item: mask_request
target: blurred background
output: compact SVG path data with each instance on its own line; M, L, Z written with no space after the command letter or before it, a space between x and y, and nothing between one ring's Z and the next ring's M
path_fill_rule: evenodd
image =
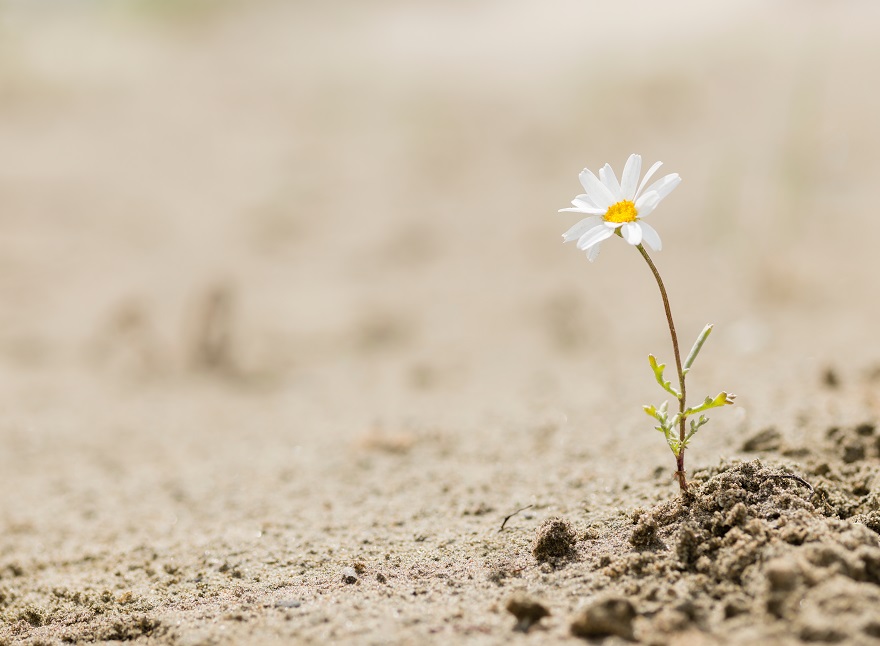
M633 249L612 239L595 265L559 237L578 218L556 212L581 191L577 173L609 162L619 172L632 151L684 180L651 218L665 245L654 258L665 278L685 347L709 320L718 326L693 376L695 390L738 392L742 411L718 413L718 436L705 444L702 463L739 441L723 431L773 419L782 397L797 406L829 365L845 380L870 374L876 364L877 270L878 87L880 4L863 0L609 2L489 0L483 2L134 0L76 1L8 0L0 4L0 393L4 472L10 480L35 473L64 473L63 482L15 484L31 504L71 490L71 472L98 482L57 504L105 514L118 488L118 508L146 486L205 494L226 482L225 505L258 476L340 459L349 445L401 452L424 436L456 436L457 447L509 465L522 451L516 440L524 427L566 425L558 451L587 460L583 469L619 469L588 462L597 434L617 456L633 438L645 438L649 464L669 466L668 451L649 429L639 404L658 398L644 357L651 351L671 362L659 295L648 270ZM156 473L189 473L199 484ZM22 502L16 519L38 513Z

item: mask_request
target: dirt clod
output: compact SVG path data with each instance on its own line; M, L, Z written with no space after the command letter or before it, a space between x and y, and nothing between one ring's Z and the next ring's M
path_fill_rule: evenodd
M544 521L541 526L537 529L532 548L532 554L540 562L548 561L554 559L567 557L573 554L577 536L569 521L559 517L554 517Z
M637 614L634 607L630 601L622 597L611 596L596 601L583 610L572 623L570 628L573 635L585 638L616 636L629 640L634 640L633 621Z
M653 544L657 539L657 531L658 527L656 522L653 518L641 516L630 536L629 541L633 546L638 548L647 547Z
M542 604L522 593L518 593L509 599L506 605L506 610L512 614L517 620L514 630L522 632L527 632L544 617L549 616L551 612Z
M359 578L358 574L354 567L346 567L342 569L342 581L347 584L354 584L358 582Z
M832 368L828 366L823 373L822 377L822 381L827 387L832 388L836 388L840 386L840 379L838 376L836 371Z
M817 463L815 469L804 468L802 472L815 486L815 492L786 466L768 467L758 461L730 463L694 475L691 499L683 503L667 502L632 515L637 527L622 525L616 531L619 542L629 542L637 550L597 560L613 586L636 606L645 619L635 627L661 642L687 629L728 635L760 625L805 640L858 640L877 628L864 612L870 603L880 603L880 553L870 509L876 504L875 484L880 474L878 466ZM598 636L597 610L586 611L576 624L581 636ZM653 527L653 542L646 546L642 539L650 534ZM856 433L847 431L844 436L850 438ZM839 520L850 515L851 521Z
M746 439L741 448L743 452L759 452L777 450L780 448L782 440L781 434L775 428L771 427L760 431Z

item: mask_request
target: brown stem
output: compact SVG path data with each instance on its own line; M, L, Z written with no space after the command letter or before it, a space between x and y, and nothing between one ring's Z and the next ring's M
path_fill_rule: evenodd
M679 432L681 444L676 458L677 466L676 478L679 482L682 494L686 494L688 489L684 464L684 443L686 435L686 422L684 414L686 407L685 375L682 366L677 336L666 290L660 274L643 245L639 244L636 247L649 266L659 287L671 336L681 396L679 400Z

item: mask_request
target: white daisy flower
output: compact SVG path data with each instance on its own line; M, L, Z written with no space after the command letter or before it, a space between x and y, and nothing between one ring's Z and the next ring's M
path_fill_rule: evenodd
M587 194L578 195L572 202L573 207L559 210L583 213L591 215L576 224L563 235L564 242L577 241L577 248L586 251L588 259L592 262L598 257L601 243L619 231L622 238L634 246L644 242L659 252L662 246L660 238L655 229L642 220L654 210L661 200L665 197L682 181L677 173L667 175L644 189L648 181L661 166L663 162L656 162L639 183L641 171L641 156L633 153L626 162L620 183L608 163L600 170L598 178L589 169L584 169L578 176Z

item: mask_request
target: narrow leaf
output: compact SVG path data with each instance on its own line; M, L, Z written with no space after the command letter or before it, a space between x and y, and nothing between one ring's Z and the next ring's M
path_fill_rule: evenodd
M690 432L686 435L685 440L685 446L689 441L696 433L699 429L709 421L704 415L700 415L699 420L690 420Z
M664 374L665 364L658 364L655 357L653 355L649 355L649 363L655 376L655 378L660 386L678 399L681 399L681 395L672 385L669 381L665 380Z
M684 370L689 370L693 364L703 345L711 332L713 328L713 324L707 324L698 337L689 354L684 364Z
M736 396L725 392L721 392L714 398L708 396L700 406L687 409L684 413L685 417L713 408L733 404Z

